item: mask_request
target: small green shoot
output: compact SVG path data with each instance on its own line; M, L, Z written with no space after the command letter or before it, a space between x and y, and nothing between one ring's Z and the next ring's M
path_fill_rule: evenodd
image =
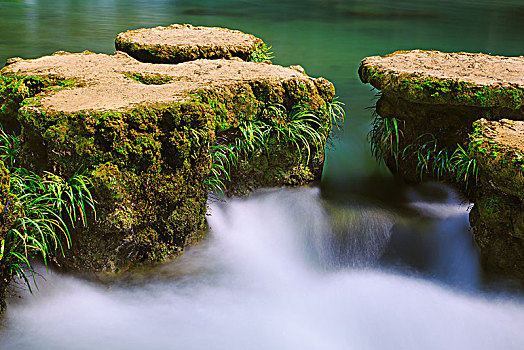
M253 51L251 53L248 59L249 61L257 63L272 59L274 58L273 54L274 53L270 51L272 46L268 46L264 43L257 45Z

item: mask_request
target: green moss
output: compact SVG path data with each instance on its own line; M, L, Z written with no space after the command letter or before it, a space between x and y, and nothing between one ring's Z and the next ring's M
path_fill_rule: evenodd
M473 157L478 158L479 168L482 173L484 178L488 179L502 192L524 199L524 154L520 151L508 148L487 136L485 119L480 119L473 124L474 130L470 136L469 149Z
M12 220L11 216L6 210L8 207L11 198L10 193L10 179L9 170L5 167L4 163L0 160L0 241L2 241L6 238L7 231L11 226Z
M478 206L479 213L481 218L485 224L489 227L493 227L501 225L507 225L512 222L506 216L507 213L511 212L514 205L513 201L508 198L494 192L490 192L489 194L484 194L483 196L479 197L476 203Z
M161 85L171 83L173 79L170 77L164 75L158 74L133 73L125 73L126 76L131 79L146 85Z
M6 211L12 199L10 193L10 178L9 171L0 159L0 242L3 248L4 242L8 231L16 219L12 211ZM5 310L5 303L6 289L11 280L11 275L10 266L4 258L3 260L3 249L0 256L0 317Z

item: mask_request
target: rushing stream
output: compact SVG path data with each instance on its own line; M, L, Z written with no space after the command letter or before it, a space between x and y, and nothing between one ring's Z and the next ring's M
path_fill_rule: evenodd
M523 349L524 305L521 300L484 295L475 296L424 280L361 266L374 262L391 239L392 226L403 219L378 208L341 207L329 210L314 187L295 190L270 190L246 198L211 204L210 238L191 250L174 264L165 265L105 287L62 275L47 275L41 291L36 295L10 305L6 333L0 345L2 349L34 349L36 340L39 349L325 349ZM466 213L459 203L435 203L416 201L413 205L442 219L438 226L454 216L464 221ZM353 224L335 231L341 215ZM338 237L342 235L364 235L366 239L356 240ZM344 252L361 251L359 262ZM458 257L447 256L452 262Z
M243 199L233 198L223 202L210 202L209 237L176 261L97 283L76 277L43 270L34 296L22 290L8 300L8 309L0 337L0 349L475 349L524 349L524 295L516 281L500 279L483 272L468 224L468 204L449 187L431 183L414 186L401 185L371 157L366 139L372 112L364 108L373 105L375 93L357 79L358 62L364 57L412 48L483 52L506 55L523 55L524 41L524 3L520 0L437 1L421 0L289 0L285 1L223 0L127 0L0 0L0 62L11 56L38 57L58 50L112 52L114 36L122 30L176 23L230 27L253 33L272 45L277 65L301 64L311 76L324 76L333 82L348 114L345 130L338 133L328 153L321 185L302 189L266 189Z

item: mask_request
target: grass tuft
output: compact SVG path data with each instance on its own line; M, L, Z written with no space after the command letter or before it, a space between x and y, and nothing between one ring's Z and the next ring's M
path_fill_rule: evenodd
M270 51L272 46L268 46L264 43L257 45L253 51L251 53L248 59L248 61L259 63L264 61L274 59L273 52Z
M419 174L421 181L424 173L432 174L438 181L443 176L454 170L451 167L450 159L447 148L439 148L436 137L433 134L429 133L420 136L416 139L414 144L411 144L405 147L402 153L402 157L405 158L408 151L411 151L411 155L416 157L417 161L417 167L416 169Z
M398 170L398 162L401 151L399 149L400 138L402 135L402 131L399 126L400 123L395 117L387 118L379 116L376 111L373 113L374 118L370 132L368 134L368 141L370 142L372 155L379 161L384 161L390 154L394 158L396 167Z
M212 165L211 175L204 182L210 192L218 198L223 197L226 190L225 182L231 180L230 173L238 164L239 160L246 160L264 153L270 158L270 143L286 144L294 146L298 153L298 164L308 164L312 157L323 152L329 133L321 122L323 116L322 113L327 114L333 124L341 128L345 117L345 113L341 102L334 101L319 113L312 110L306 105L298 105L288 111L282 104L276 104L267 106L256 121L242 121L235 132L238 136L234 142L225 143L228 140L219 140L210 146Z
M455 177L456 181L465 183L466 189L471 182L476 183L478 176L478 168L476 159L472 158L468 152L461 146L457 145L457 149L453 153L451 157L450 162L452 169L454 169Z
M94 215L95 211L95 202L89 190L91 183L85 174L76 174L67 180L46 171L42 176L16 166L21 144L18 137L6 134L2 129L0 133L0 173L1 177L0 198L0 263L9 268L8 280L16 276L24 281L32 294L30 279L33 275L33 283L36 287L31 259L40 256L46 266L51 255L58 253L64 254L64 244L69 248L71 243L69 229L79 224L86 225L88 208Z

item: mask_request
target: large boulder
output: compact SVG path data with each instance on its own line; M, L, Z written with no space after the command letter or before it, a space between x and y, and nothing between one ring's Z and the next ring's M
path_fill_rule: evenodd
M289 121L289 115L266 113L273 106L290 111L297 106L307 106L308 112L318 115L318 123L312 124L324 141L332 128L328 106L334 98L334 86L325 79L308 77L299 70L262 63L245 62L239 59L199 60L176 64L155 64L139 62L123 52L114 55L58 52L52 55L30 60L15 60L1 70L0 122L13 132L20 132L23 140L22 164L38 172L48 170L67 177L78 171L87 171L91 177L97 202L97 216L89 227L72 231L73 248L59 262L66 267L94 270L116 270L138 262L161 261L182 251L185 246L205 232L206 203L209 189L206 184L214 169L211 151L214 146L234 143L241 137L238 126L253 122L278 124L282 130ZM244 156L231 171L231 177L222 178L227 190L244 193L256 187L291 184L303 184L320 178L324 156L323 150L291 142L270 134L267 150L259 149L250 156Z
M362 59L359 70L361 80L382 91L376 106L377 113L370 136L373 151L378 158L384 161L392 171L407 181L419 181L423 179L432 179L456 182L474 204L470 219L485 267L524 278L523 153L524 138L524 57L508 57L469 53L445 53L437 51L414 50L397 52L381 57L375 56Z

